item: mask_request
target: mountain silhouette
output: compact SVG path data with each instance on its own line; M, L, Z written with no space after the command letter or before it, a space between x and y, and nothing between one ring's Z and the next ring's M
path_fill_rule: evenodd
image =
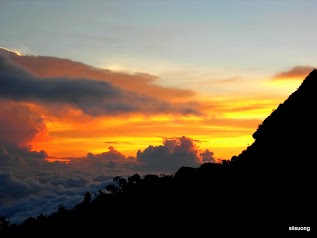
M48 216L41 215L36 218L29 218L20 225L7 225L2 228L2 233L38 233L67 232L83 234L81 232L113 234L120 236L124 234L135 235L178 235L189 235L191 231L198 237L202 234L243 234L250 233L256 236L267 234L273 235L275 232L290 233L289 226L311 227L311 232L297 231L300 236L314 231L313 221L316 198L313 191L316 178L314 162L316 155L315 150L317 127L315 112L317 107L317 70L313 70L302 83L300 87L293 93L266 118L253 135L255 142L237 156L233 156L230 161L224 161L220 164L212 163L205 163L198 168L182 167L174 175L157 175L149 174L143 177L137 174L126 178L118 176L114 180L114 185L109 185L92 199L90 194L86 193L83 202L70 209L61 206L56 212Z
M316 200L313 189L316 178L315 164L316 154L316 141L314 137L317 135L316 113L317 99L317 70L315 69L307 76L298 89L287 98L284 103L280 104L261 124L253 135L255 142L239 155L232 158L231 163L240 169L241 174L257 182L257 186L266 192L261 194L268 205L266 212L273 214L274 227L283 226L307 226L311 225L313 213L313 205Z
M264 171L269 166L271 175L278 176L283 170L283 175L289 178L300 179L298 175L307 177L312 176L314 168L313 163L315 152L315 141L314 137L317 132L316 118L315 114L317 99L317 70L313 70L297 90L288 97L285 102L279 105L277 109L272 112L270 116L266 118L253 135L255 142L238 156L241 161L245 161L251 167L253 171Z

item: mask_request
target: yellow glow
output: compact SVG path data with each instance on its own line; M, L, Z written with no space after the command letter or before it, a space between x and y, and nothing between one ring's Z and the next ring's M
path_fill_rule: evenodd
M227 118L244 119L260 119L264 118L269 115L272 110L273 107L268 107L270 108L265 108L253 109L252 111L244 112L246 113L238 112L228 112L223 115Z
M215 152L215 154L216 158L220 159L231 159L232 156L237 155L238 155L245 149L254 142L254 140L251 135L240 135L242 136L224 137L211 138L207 136L205 137L200 137L201 140L204 141L201 145L202 148L207 148L205 149L211 148L211 150Z
M282 95L288 96L289 95L298 89L301 84L303 80L304 79L299 79L297 80L293 78L291 79L272 80L268 80L266 83L266 86L267 88L277 92ZM282 102L284 101L279 101Z
M112 146L122 153L127 156L136 156L137 149L143 150L150 145L156 146L162 144L163 138L187 136L199 141L199 146L201 150L209 149L214 152L217 158L229 159L244 148L252 141L252 134L261 122L261 120L257 120L243 119L249 116L242 113L241 117L221 119L200 118L195 116L190 117L182 116L178 117L172 116L146 116L117 117L113 118L109 117L97 118L90 120L67 120L61 121L51 120L47 124L50 135L53 139L47 144L45 148L50 156L85 156L88 152L97 153L108 151L108 147ZM226 150L224 148L231 148Z
M187 136L192 138L198 141L199 148L202 150L208 149L214 152L216 158L229 159L234 155L238 155L244 149L253 142L252 135L264 118L268 116L279 101L275 99L251 98L237 98L234 100L224 97L218 98L213 102L205 102L204 111L208 112L204 117L194 116L158 115L154 116L134 115L122 117L116 116L117 117L106 116L93 118L76 112L62 118L52 118L46 123L52 139L45 147L49 155L58 157L65 156L86 156L87 152L98 153L108 151L108 147L112 146L126 156L136 156L137 150L143 150L150 145L156 146L162 144L163 138Z
M59 117L55 117L48 111L48 115L43 117L49 118L46 123L50 135L52 140L47 143L44 148L50 156L59 157L81 157L86 156L88 152L97 153L107 152L110 145L126 156L136 156L137 150L143 150L150 145L157 146L162 144L164 138L187 136L197 141L200 150L208 149L214 152L215 158L229 159L234 155L238 155L243 150L253 143L252 135L256 130L258 126L280 103L284 101L286 97L284 93L276 93L281 85L276 85L277 82L271 82L263 83L265 87L264 93L257 95L253 94L247 95L228 95L213 97L210 101L206 98L200 101L200 107L204 114L200 116L164 115L144 115L138 114L122 116L112 116L92 117L84 114L78 110L73 109L69 109L65 115ZM298 82L289 84L289 90L293 90L298 84ZM272 95L267 94L265 90L272 90ZM34 109L41 110L38 108L34 107Z

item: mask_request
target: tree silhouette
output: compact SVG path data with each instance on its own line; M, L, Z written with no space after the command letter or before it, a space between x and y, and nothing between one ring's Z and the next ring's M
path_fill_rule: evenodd
M5 216L0 216L0 230L2 231L6 231L9 227L10 222L10 218Z

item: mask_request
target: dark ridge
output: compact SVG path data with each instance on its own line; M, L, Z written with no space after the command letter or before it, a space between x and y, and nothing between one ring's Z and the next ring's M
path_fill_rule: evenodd
M237 159L247 166L250 172L256 172L257 175L263 176L262 172L270 171L270 176L285 176L285 178L296 180L302 180L302 176L306 177L307 179L315 174L315 168L314 164L315 156L315 140L314 138L317 134L316 114L317 98L317 70L313 70L306 78L295 92L291 94L285 102L279 105L277 109L272 112L270 116L266 118L253 135L255 142L239 155Z
M99 235L160 236L192 236L196 237L217 235L224 236L228 234L238 235L251 234L254 238L265 234L271 237L277 234L302 236L313 233L316 228L313 223L316 200L314 193L316 177L314 162L316 158L315 147L316 149L317 122L315 114L317 103L317 70L313 70L296 91L283 103L266 118L253 135L255 142L240 154L221 164L205 163L198 168L182 167L175 174L158 176L150 174L143 177L137 174L126 178L118 176L114 180L115 185L109 185L103 190L98 192L95 198L91 200L91 194L86 193L83 202L70 209L61 206L54 214L47 216L40 215L35 218L28 218L22 225L9 224L5 217L0 217L0 235L45 234L82 234ZM310 231L288 231L291 226L310 227Z

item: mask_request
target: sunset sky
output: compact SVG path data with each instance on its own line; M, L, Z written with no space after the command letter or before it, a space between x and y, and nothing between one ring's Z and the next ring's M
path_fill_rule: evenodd
M31 195L41 199L46 194L54 194L56 201L71 205L80 200L83 191L96 189L106 183L111 176L132 173L136 171L172 172L182 165L195 166L205 162L218 162L238 154L253 142L252 135L262 121L300 85L302 81L316 65L317 17L315 12L317 2L312 0L270 0L266 1L252 0L209 1L201 0L109 0L105 1L61 0L48 1L28 0L0 0L0 115L0 191L14 187L18 191L24 191L21 196L11 195L0 197L0 212L18 217L17 222L29 214L15 212L24 205L31 203ZM53 210L54 206L36 200L43 211ZM56 160L69 162L47 163Z

